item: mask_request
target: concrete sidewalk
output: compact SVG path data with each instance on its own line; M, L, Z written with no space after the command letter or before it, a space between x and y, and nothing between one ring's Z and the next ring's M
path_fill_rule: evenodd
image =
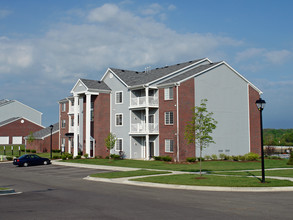
M175 171L165 170L171 172L167 174L160 174L144 176L139 176L123 178L106 178L88 177L83 178L86 180L111 183L122 184L133 185L138 186L151 187L171 189L199 190L204 191L212 191L233 192L278 192L293 191L293 187L224 187L202 186L179 185L169 184L154 183L135 181L131 181L131 179L147 177L154 176L171 175L176 174L188 174L192 173L195 174L195 172L187 172ZM86 168L95 169L109 170L114 171L129 171L140 170L141 168L118 167L114 166L94 165L83 164L75 163L71 163L56 161L52 161L52 164L66 166ZM280 179L293 181L293 178L279 177L267 177L265 178ZM146 169L149 170L154 170L152 169Z

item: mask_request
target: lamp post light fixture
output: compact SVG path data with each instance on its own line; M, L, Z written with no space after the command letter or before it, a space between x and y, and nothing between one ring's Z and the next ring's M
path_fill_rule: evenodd
M260 112L260 118L261 134L261 156L262 172L262 178L261 182L264 183L265 183L265 176L264 161L264 157L263 140L263 127L262 116L262 112L266 103L264 99L259 98L256 102L257 107Z
M52 125L49 126L51 130L50 143L50 159L52 159L52 131L54 126Z

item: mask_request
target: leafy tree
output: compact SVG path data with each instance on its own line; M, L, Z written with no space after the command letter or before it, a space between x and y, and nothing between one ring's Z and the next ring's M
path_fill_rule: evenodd
M34 135L33 137L33 132L30 132L29 137L28 135L27 141L29 144L33 142L35 139Z
M206 99L202 99L201 102L200 106L196 106L192 108L193 112L193 116L191 121L188 122L185 128L185 139L187 140L188 144L194 143L194 144L199 146L200 150L200 176L202 176L202 152L203 148L207 148L210 143L215 143L210 135L212 132L216 127L217 121L212 117L213 113L212 112L208 112L206 104L208 100Z
M110 150L114 148L116 141L117 140L115 135L110 132L106 139L105 140L105 144L107 148L109 151L109 159L110 157Z

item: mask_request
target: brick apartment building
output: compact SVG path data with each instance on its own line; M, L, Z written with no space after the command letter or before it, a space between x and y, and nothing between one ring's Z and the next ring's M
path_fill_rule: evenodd
M105 157L108 153L104 141L110 131L117 136L116 147L110 152L117 154L122 150L127 158L148 160L153 156L169 155L176 161L183 161L188 157L199 155L199 150L194 144L188 144L184 137L184 129L187 122L191 120L192 114L192 107L199 105L202 99L208 99L207 107L209 111L214 113L213 117L218 121L217 127L212 135L215 142L203 151L204 155L218 154L223 153L230 155L242 155L249 152L260 153L260 125L259 112L254 102L260 97L261 91L241 75L224 61L214 63L206 58L148 70L142 72L111 68L108 68L101 80L79 79L71 90L72 96L59 101L60 111L60 142L60 146L64 146L67 152L73 153L74 157L79 152L86 153L92 157L97 156Z

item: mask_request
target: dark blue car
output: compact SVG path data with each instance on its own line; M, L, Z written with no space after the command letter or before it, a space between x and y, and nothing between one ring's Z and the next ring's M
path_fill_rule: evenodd
M51 163L51 161L47 158L43 158L37 155L33 154L25 154L27 155L23 155L18 158L14 159L13 162L14 165L23 166L25 167L35 165L47 165Z

